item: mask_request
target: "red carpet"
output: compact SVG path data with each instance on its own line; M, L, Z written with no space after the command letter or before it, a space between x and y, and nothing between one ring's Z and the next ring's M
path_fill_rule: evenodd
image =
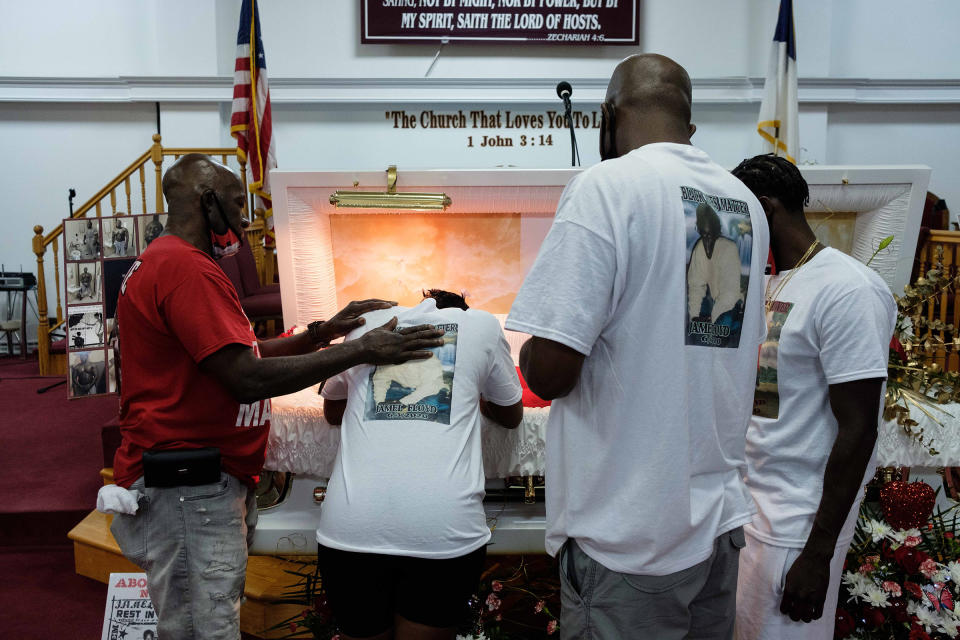
M100 438L100 427L118 413L118 400L116 396L107 396L67 400L65 386L61 385L39 395L37 390L65 378L61 377L39 377L37 360L24 361L3 357L0 361L0 395L3 399L0 424L4 446L0 450L0 467L13 476L13 490L5 495L0 507L2 514L91 510L95 505L96 493L100 485L99 472L103 465Z
M91 640L100 638L107 585L75 574L72 545L65 535L95 504L96 493L100 485L99 470L103 467L99 427L117 413L116 396L68 400L64 384L37 395L37 390L65 378L61 377L40 378L36 358L25 361L9 357L0 359L0 428L3 444L0 450L0 466L12 483L0 506L0 637L22 640L57 638Z
M64 384L38 395L37 390L64 379L64 377L40 377L36 357L23 361L18 358L0 357L0 439L0 466L12 483L0 504L0 638L23 640L98 640L101 636L107 585L75 574L72 543L66 537L68 531L95 507L96 494L101 484L99 470L104 467L99 428L118 413L118 397L108 396L68 400Z
M0 550L0 573L4 578L0 587L0 637L21 640L59 639L70 640L95 640L100 638L105 605L106 585L75 574L73 568L73 546L59 546Z

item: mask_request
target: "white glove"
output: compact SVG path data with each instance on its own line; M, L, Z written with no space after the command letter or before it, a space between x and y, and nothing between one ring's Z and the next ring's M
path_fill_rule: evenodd
M137 490L129 490L114 484L104 485L99 491L97 498L97 510L106 514L120 514L135 515L138 509L138 504L141 493Z

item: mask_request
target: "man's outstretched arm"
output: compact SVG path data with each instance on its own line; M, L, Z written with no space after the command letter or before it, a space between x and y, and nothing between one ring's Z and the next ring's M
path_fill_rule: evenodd
M861 484L876 442L883 378L874 378L829 385L829 397L832 411L838 422L838 434L828 458L824 474L823 494L815 516L812 530L802 551L787 574L780 611L795 621L809 622L821 618L830 576L830 565L840 532L861 488Z
M413 359L431 358L432 352L427 349L443 345L443 332L430 325L421 325L394 331L398 320L394 318L387 323L354 340L315 352L302 355L257 358L250 347L239 344L228 345L203 360L199 368L217 379L238 402L245 403L295 392L359 364L397 364Z

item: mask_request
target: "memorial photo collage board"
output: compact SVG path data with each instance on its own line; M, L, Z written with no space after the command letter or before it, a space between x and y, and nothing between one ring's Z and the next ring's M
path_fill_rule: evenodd
M71 218L63 221L64 257L64 287L66 302L66 318L64 329L66 333L68 368L68 397L73 398L117 393L118 387L118 373L110 340L114 327L119 290L125 275L140 253L165 229L167 214L124 215L119 213L112 217L90 218Z

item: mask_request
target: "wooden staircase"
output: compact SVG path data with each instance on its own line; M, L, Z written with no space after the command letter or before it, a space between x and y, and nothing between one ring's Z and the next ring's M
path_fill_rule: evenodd
M297 576L291 575L287 571L303 572L305 563L313 563L316 558L312 556L307 557L249 556L245 592L246 600L240 609L240 631L261 638L279 638L289 635L290 631L287 627L270 633L266 630L298 614L304 609L305 605L277 603L284 597L286 589L298 581ZM112 572L143 572L123 556L109 529L113 517L93 510L69 532L68 537L73 541L76 573L107 584ZM112 469L102 469L101 474L105 484L112 484Z
M189 153L203 153L221 161L226 166L231 158L239 168L245 194L247 190L246 160L235 148L174 148L162 146L160 134L152 136L153 144L118 175L72 213L72 218L96 218L165 212L165 201L162 191L162 177L165 161L171 162ZM44 227L36 224L30 250L37 256L38 351L40 375L65 375L67 371L66 353L51 353L51 333L64 328L63 293L61 289L61 274L65 257L60 255L63 227L62 222L44 235ZM275 269L275 257L272 242L264 243L264 237L274 237L266 222L266 211L257 207L253 212L252 225L245 230L252 249L262 284L273 283ZM55 314L51 318L47 298L48 287L55 292ZM49 248L52 252L52 277L48 279L45 265L45 256Z

